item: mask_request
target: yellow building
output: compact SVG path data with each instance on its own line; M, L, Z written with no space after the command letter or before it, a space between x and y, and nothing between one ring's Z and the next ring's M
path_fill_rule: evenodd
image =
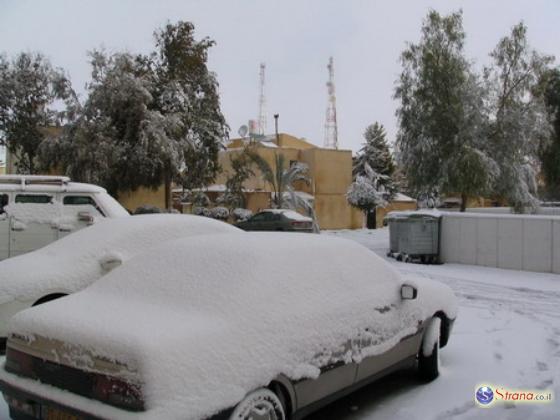
M346 193L352 181L352 152L348 150L336 150L320 148L306 141L287 134L282 133L277 136L266 136L258 140L236 139L232 140L225 151L220 152L219 161L222 171L215 181L218 186L225 184L231 172L231 164L230 159L236 155L243 152L243 148L250 143L252 149L274 168L276 154L283 154L287 163L301 162L308 166L311 183L308 185L302 182L295 185L296 190L304 194L313 202L319 225L323 229L339 229L358 228L362 227L363 220L362 213L348 205L346 198ZM245 182L247 202L247 207L254 212L260 209L269 207L272 191L255 167L256 175Z

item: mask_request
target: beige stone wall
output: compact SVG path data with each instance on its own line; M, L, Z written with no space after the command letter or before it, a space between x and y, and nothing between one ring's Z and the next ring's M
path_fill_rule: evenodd
M279 134L279 140L277 143L278 146L282 148L293 148L302 150L309 149L318 148L312 144L307 142L303 139L299 139L296 137L283 133Z
M245 194L246 200L246 207L254 213L256 213L261 210L270 208L270 193L266 192L253 192Z
M314 186L313 190L315 194L346 194L348 188L352 182L352 156L351 151L320 149L319 148L302 151L302 161L308 164L310 168L310 172L313 178Z
M399 201L393 201L395 202L390 202L388 206L384 208L376 208L376 227L378 228L383 227L383 219L389 212L394 211L408 211L417 209L417 202Z
M6 167L4 166L0 166L0 175L2 175L6 174L6 169L5 171Z
M138 207L144 205L150 205L165 209L165 189L163 185L156 189L142 188L132 191L119 192L118 196L118 200L121 204L124 207L128 210L133 212Z
M351 209L346 202L345 197L333 194L315 194L315 209L319 225L321 229L343 229L351 227L352 214Z

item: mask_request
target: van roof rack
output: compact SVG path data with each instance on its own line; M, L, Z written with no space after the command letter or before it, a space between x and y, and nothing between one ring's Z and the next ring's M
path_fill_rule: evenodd
M49 185L66 186L70 182L70 178L65 176L55 176L33 175L0 175L0 184L11 184L20 185L23 190L26 185L32 185L36 184L43 185Z

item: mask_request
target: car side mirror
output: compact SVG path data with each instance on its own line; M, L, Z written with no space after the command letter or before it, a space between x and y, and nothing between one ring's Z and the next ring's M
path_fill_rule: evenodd
M416 288L410 285L403 284L401 288L401 298L404 300L413 300L417 298L418 293Z
M89 225L93 224L94 222L94 218L89 212L85 211L78 213L78 219L80 222L84 222Z

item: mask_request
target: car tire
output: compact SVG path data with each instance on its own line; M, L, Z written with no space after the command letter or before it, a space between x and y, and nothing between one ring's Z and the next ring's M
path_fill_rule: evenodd
M438 331L435 343L433 343L431 352L429 355L425 355L424 342L422 344L419 351L418 356L418 374L421 380L428 382L432 381L439 376L439 344L440 340ZM425 340L427 337L427 333L424 338ZM439 330L439 321L437 324Z
M260 419L273 420L286 420L285 409L279 397L273 392L265 387L249 393L235 408L229 419L230 420L251 420L254 416Z

